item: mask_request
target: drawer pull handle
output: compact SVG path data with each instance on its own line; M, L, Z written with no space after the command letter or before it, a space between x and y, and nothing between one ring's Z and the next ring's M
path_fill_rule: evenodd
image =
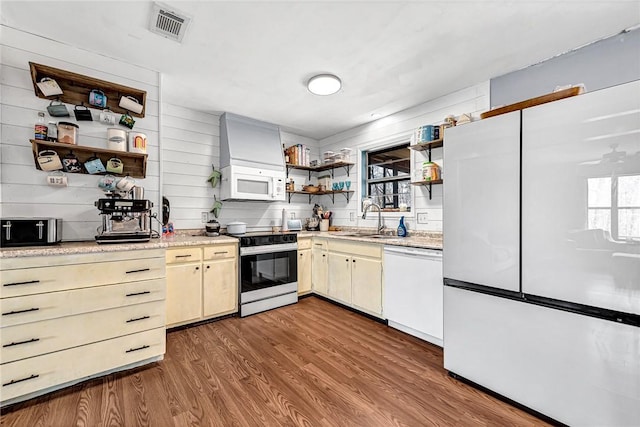
M148 319L151 317L147 315L137 318L133 318L126 321L126 323L130 323L143 320Z
M324 246L320 243L316 243L313 245L318 246Z
M190 254L185 254L187 255L176 255L175 258L185 258L193 256Z
M217 252L214 252L214 255L226 254L229 252L227 251L221 251Z
M3 348L5 348L19 345L24 344L31 343L39 341L39 338L33 338L28 340L16 342L12 342L9 344L7 344L3 345Z
M149 291L142 291L140 292L131 293L124 295L127 297L143 295L152 293Z
M126 350L126 353L129 353L145 349L151 347L148 345L143 345L143 346L135 348L132 348L128 350Z
M15 384L37 378L40 376L36 374L32 374L31 376L16 380L11 380L10 382L2 384L3 387Z
M32 281L19 282L4 284L3 286L7 287L10 286L14 286L23 285L40 283L40 280L30 280Z
M144 269L140 269L136 270L126 271L126 274L136 273L150 271L150 268L146 268Z
M29 309L21 310L6 312L7 313L2 313L3 317L5 315L11 315L24 313L28 312L37 311L40 309L38 308L31 308Z

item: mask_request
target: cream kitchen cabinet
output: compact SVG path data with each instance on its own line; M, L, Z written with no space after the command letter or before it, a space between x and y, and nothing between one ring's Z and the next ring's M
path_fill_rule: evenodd
M328 252L328 296L348 305L351 305L352 294L351 283L352 279L351 274L351 257L346 254Z
M298 294L301 295L308 294L312 289L312 240L310 236L306 238L298 238L298 257L297 268Z
M312 266L311 270L312 284L312 288L314 292L324 296L328 296L328 262L327 239L318 238L314 237L312 240Z
M237 244L218 244L214 245L168 249L166 254L167 270L167 327L178 326L206 319L237 312L238 288L238 253Z
M381 245L351 242L342 240L333 240L329 239L328 244L328 297L359 310L378 317L382 317L382 299L383 291L382 268L382 249Z
M72 384L84 379L161 359L165 351L165 300L166 290L164 261L165 249L145 249L102 253L9 258L0 259L0 310L2 317L0 332L0 393L3 405L14 403Z
M218 245L204 248L203 279L203 316L205 318L233 313L238 311L238 263L237 252L238 250L236 245Z
M199 320L202 316L202 282L203 282L201 270L202 266L201 262L190 262L182 264L169 264L166 269L167 273L167 294L166 317L167 325L179 324L190 321Z

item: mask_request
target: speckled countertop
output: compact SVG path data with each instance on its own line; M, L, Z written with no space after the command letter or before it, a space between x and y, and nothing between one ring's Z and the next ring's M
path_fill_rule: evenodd
M90 253L99 253L136 250L153 249L160 249L177 246L187 246L221 244L237 243L238 239L227 236L209 237L205 236L178 235L166 238L154 239L148 242L124 243L98 244L94 241L70 242L64 242L60 244L48 246L40 246L9 248L0 248L0 258L30 257L35 256L64 255Z
M0 248L0 258L8 258L55 255L64 255L88 253L97 253L178 247L238 243L238 238L227 236L208 237L204 235L196 235L179 233L173 236L154 239L148 242L107 244L98 244L94 241L72 242L65 242L57 245L47 246L39 246L12 248ZM305 231L298 233L299 237L311 237L315 236L370 243L442 250L442 235L435 233L425 233L414 235L404 238L400 238L393 236L388 236L382 239L363 236L350 236L351 231L323 232L312 232Z

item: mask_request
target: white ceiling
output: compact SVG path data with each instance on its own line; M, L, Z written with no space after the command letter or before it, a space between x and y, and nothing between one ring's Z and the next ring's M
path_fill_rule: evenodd
M228 111L281 125L285 130L319 139L373 120L372 112L384 116L540 61L596 40L613 35L640 22L640 1L582 1L578 0L490 1L274 1L169 1L164 3L194 18L182 44L158 36L147 29L153 2L145 1L1 1L2 24L21 29L158 71L163 74L163 101L211 112ZM315 73L333 72L342 78L344 88L336 95L321 97L309 94L304 83Z

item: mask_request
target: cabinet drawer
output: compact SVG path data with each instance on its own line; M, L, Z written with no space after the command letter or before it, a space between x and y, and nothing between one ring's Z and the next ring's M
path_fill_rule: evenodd
M218 245L208 246L204 248L204 260L209 260L223 258L232 258L237 256L238 250L236 245L232 244L233 245Z
M166 251L166 263L171 264L175 263L192 262L198 262L202 260L202 251L200 247L190 247L188 248L171 249Z
M328 243L329 250L333 252L339 252L352 255L357 255L376 258L382 258L382 245L347 242L343 240L330 240Z
M28 257L8 258L0 258L0 270L8 270L54 266L71 265L80 264L125 261L133 259L164 258L165 254L165 249L144 249L142 250L137 250L106 252L86 253L67 255L59 255ZM105 248L112 248L108 244ZM113 247L120 246L115 244Z
M95 311L125 306L147 302L164 300L166 293L166 282L164 278L159 279L73 290L0 299L0 326L5 327Z
M53 319L2 328L0 360L1 364L69 348L165 326L165 304L163 300L153 302Z
M155 329L74 348L5 364L0 371L0 393L4 401L30 393L61 384L161 355L165 354L165 327Z
M86 288L96 286L160 278L165 277L165 258L149 258L114 262L94 263L12 270L3 271L1 277L0 298L3 298L80 288Z
M328 244L327 239L317 238L313 238L312 241L312 248L315 249L320 249L327 250Z
M300 250L303 249L310 249L312 246L312 240L309 236L309 238L298 238L297 242L299 251Z

